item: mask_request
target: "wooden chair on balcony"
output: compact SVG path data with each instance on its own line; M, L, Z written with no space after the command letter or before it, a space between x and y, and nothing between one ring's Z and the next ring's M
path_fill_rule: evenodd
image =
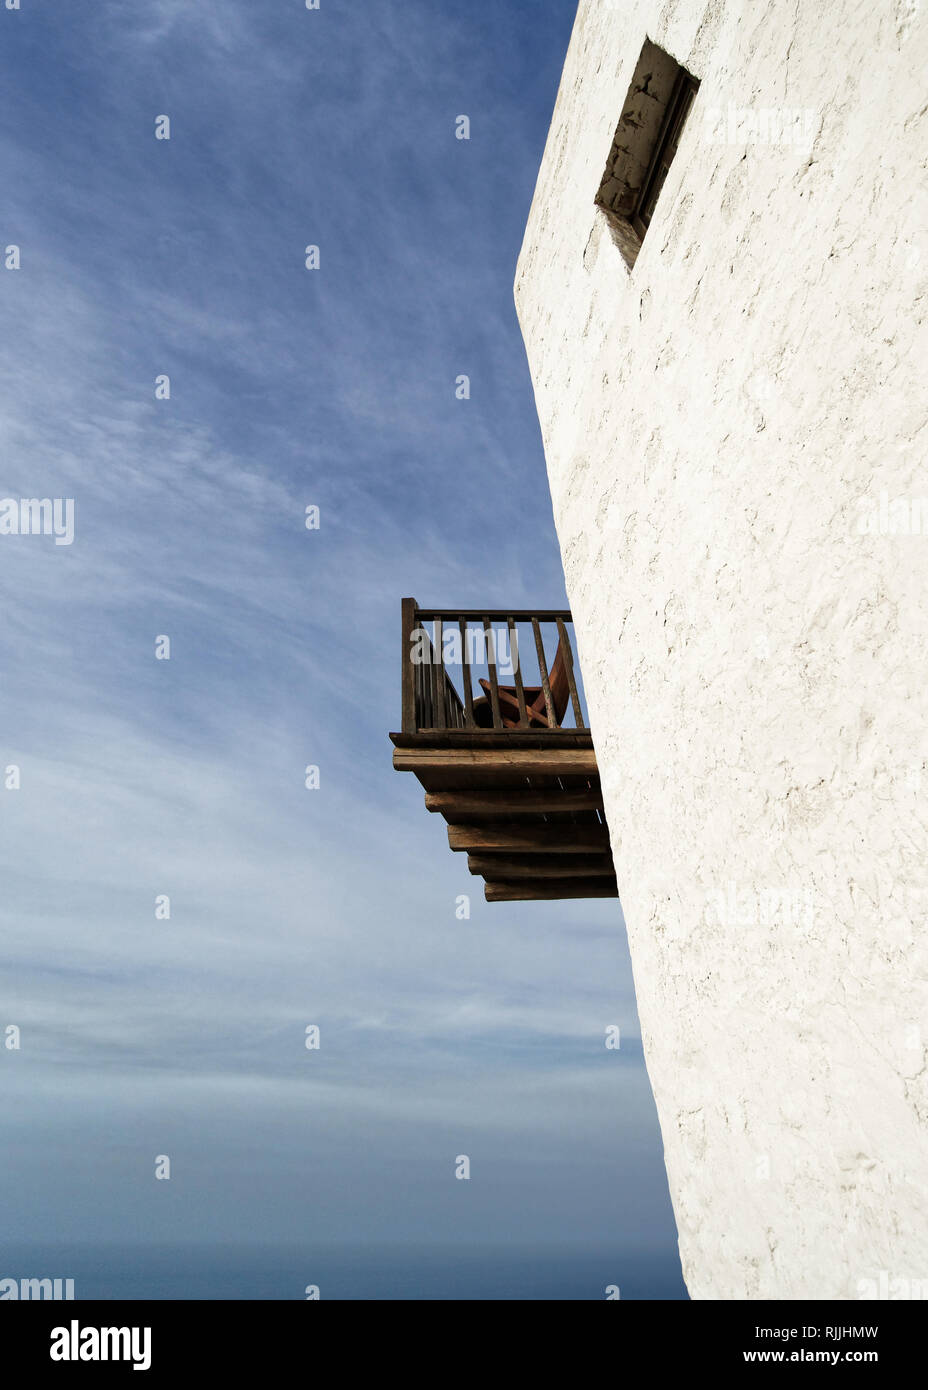
M559 728L570 700L570 690L567 661L562 640L558 646L548 677L554 716L554 724L549 719L543 686L523 687L528 728ZM522 727L517 687L498 685L499 708L503 727L509 729ZM492 686L489 681L481 678L479 682L487 698L478 698L473 705L473 715L478 727L493 728Z

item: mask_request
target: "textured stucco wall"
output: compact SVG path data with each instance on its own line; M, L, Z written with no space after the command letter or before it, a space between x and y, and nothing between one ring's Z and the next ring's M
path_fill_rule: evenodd
M928 582L928 518L911 505L928 496L925 312L928 264L928 0L709 0L582 0L517 273L516 301L528 350L632 954L648 1065L658 1107L687 1283L695 1298L928 1296L928 845ZM625 96L646 35L702 79L699 95L640 256L629 273L594 202ZM707 114L734 108L809 110L809 144L759 144L743 123L720 136Z

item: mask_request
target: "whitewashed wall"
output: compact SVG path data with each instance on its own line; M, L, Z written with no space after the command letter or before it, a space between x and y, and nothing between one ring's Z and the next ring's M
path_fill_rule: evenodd
M582 0L517 273L516 298L528 352L631 945L648 1067L660 1116L688 1289L701 1298L928 1296L928 843L928 499L926 416L928 265L928 0L709 0ZM629 274L593 201L646 34L703 82L638 263ZM813 139L807 147L713 140L707 112L735 107L809 109Z

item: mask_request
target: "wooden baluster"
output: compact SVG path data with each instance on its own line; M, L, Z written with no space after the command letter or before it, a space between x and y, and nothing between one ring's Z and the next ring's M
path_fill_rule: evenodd
M499 702L499 691L496 666L495 647L495 640L491 626L489 616L483 615L483 626L487 649L487 657L491 690L491 703L493 718L493 727L498 730L503 728Z
M553 729L557 727L556 715L552 698L543 644L538 619L533 617L532 624L541 678L541 682L545 701L549 724L549 728Z
M435 728L446 729L446 705L445 674L443 662L443 621L439 618L433 620L433 633L435 644L432 649L432 660L431 667L433 675L434 706Z
M507 619L510 647L520 714L519 727L526 729L529 725L523 683L518 654L518 638L513 617L508 615Z
M574 674L572 647L563 620L558 617L557 626L560 640L563 646L571 701L575 718L576 728L581 729L585 727Z
M471 673L467 648L467 627L465 621L462 617L458 624L461 637L462 653L462 665L465 706L465 726L471 728L476 726L473 714L473 699Z

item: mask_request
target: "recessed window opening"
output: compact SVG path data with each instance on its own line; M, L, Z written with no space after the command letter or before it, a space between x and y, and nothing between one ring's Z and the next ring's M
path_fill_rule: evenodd
M606 215L614 238L630 270L634 264L643 240L649 228L699 86L698 80L660 48L646 39L626 99L595 202Z

